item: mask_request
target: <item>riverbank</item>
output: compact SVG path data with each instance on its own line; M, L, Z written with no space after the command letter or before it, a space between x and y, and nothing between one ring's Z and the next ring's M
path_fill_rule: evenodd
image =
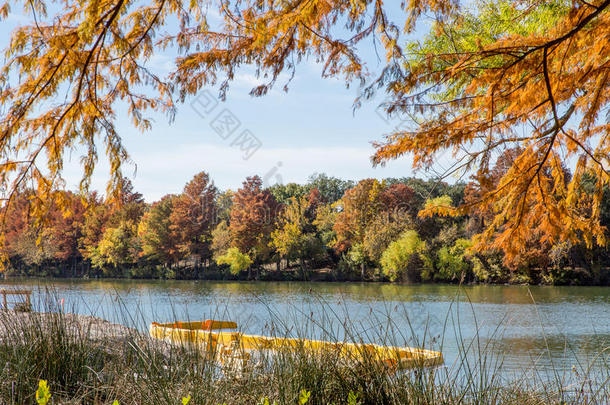
M251 367L236 369L234 365L222 365L209 360L204 352L195 347L167 345L123 325L117 325L96 317L58 312L50 313L17 313L0 310L0 404L32 403L39 380L47 380L54 403L109 404L116 400L121 404L180 404L183 398L191 398L189 404L258 404L264 397L281 404L296 404L303 390L310 394L308 404L416 404L426 403L465 404L605 404L610 393L607 373L594 381L584 368L578 368L578 378L561 376L556 382L523 376L509 382L499 378L499 369L493 366L492 353L481 353L478 359L464 358L459 364L438 368L399 372L372 364L339 364L333 356L324 353L317 355L298 350L271 358L261 354L257 356L257 363Z
M217 266L201 267L184 267L176 266L169 268L162 266L148 266L127 268L111 273L93 270L88 266L67 269L59 267L48 266L42 270L36 269L19 270L10 268L0 275L5 280L24 278L37 279L41 278L82 279L108 279L136 280L229 281L308 282L348 282L381 283L390 281L379 269L369 269L364 273L349 271L341 267L323 267L304 270L299 267L283 267L279 272L273 264L234 274L226 268ZM546 277L540 277L540 274L528 276L521 273L508 273L504 276L482 280L457 278L450 280L441 279L413 280L401 280L395 284L417 284L423 282L430 284L504 285L610 286L610 267L599 268L595 277L587 269L568 267L554 270Z
M129 328L123 325L112 323L96 316L66 313L61 314L54 312L48 312L42 313L36 312L8 310L0 312L0 318L4 322L0 322L0 340L11 339L11 333L16 332L12 325L37 325L40 327L49 327L57 322L61 322L61 326L69 334L75 336L81 336L85 335L92 341L118 341L127 339L131 335L137 333L133 328Z

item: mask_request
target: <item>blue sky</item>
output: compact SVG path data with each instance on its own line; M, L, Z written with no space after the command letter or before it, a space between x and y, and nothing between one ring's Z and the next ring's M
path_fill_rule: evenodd
M405 157L381 167L373 168L369 160L373 152L371 141L380 140L398 124L398 120L387 120L377 110L378 103L383 100L383 94L354 112L353 102L358 92L356 88L347 89L344 82L334 79L321 79L321 66L307 60L298 66L296 75L290 83L288 94L282 91L285 79L264 97L252 98L248 93L252 87L264 81L255 77L248 68L240 70L229 90L226 101L219 103L209 117L202 117L190 105L202 96L217 95L216 88L202 89L201 93L179 105L175 121L170 124L164 115L151 113L154 124L152 130L142 133L132 127L126 117L120 115L117 126L135 166L125 168L125 173L131 177L137 190L150 202L168 193L179 193L185 184L195 173L205 169L220 189L238 188L245 177L256 174L267 177L267 183L282 182L303 182L315 171L347 179L413 176L410 159ZM211 127L211 122L225 108L240 121L240 126L230 138L224 140ZM231 144L244 129L260 140L261 146L248 160L244 159L241 151ZM64 173L68 188L75 189L81 176L78 151L74 151ZM148 65L161 74L168 73L172 68L175 55L170 51L153 56ZM0 27L0 44L5 48L11 31L15 25L29 21L18 15L11 15ZM105 190L108 167L101 158L92 182L92 189ZM369 62L369 70L373 72L380 70L371 41L368 49L365 43L362 49Z

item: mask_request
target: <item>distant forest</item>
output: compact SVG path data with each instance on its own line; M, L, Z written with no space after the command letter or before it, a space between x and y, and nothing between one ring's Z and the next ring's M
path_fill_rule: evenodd
M585 244L551 243L542 229L533 229L523 250L507 252L500 248L474 249L475 242L494 213L478 211L469 215L425 215L425 209L456 206L473 201L502 176L505 166L502 156L487 177L456 184L412 178L365 179L358 182L348 181L321 174L312 175L306 184L278 184L265 188L259 176L247 178L239 190L219 191L205 171L195 175L180 195L168 195L148 205L127 179L123 183L118 203L104 200L96 192L81 195L68 191L57 191L42 217L32 211L37 193L26 188L13 196L4 218L5 236L2 247L7 276L108 277L187 279L331 280L413 282L571 284L607 284L610 250ZM606 191L601 214L602 226L610 225L610 198Z

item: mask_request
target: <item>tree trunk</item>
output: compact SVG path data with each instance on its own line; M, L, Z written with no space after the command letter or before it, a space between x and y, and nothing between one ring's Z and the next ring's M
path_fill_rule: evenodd
M307 276L307 271L304 259L301 256L299 259L302 279L303 281L307 281L308 277Z

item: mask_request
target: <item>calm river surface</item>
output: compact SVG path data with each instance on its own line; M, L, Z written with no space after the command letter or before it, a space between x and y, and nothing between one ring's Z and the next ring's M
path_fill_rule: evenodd
M416 345L426 339L423 343L426 348L442 349L448 367L452 367L460 353L460 347L470 346L469 354L475 358L479 348L487 354L489 360L502 361L504 373L521 373L531 371L534 364L538 372L547 372L552 369L570 371L573 366L584 367L596 356L610 361L610 287L564 287L405 285L350 283L305 283L178 281L25 279L1 281L0 288L25 287L32 288L34 305L41 310L63 305L64 310L93 315L146 330L150 321L220 319L237 321L243 331L260 334L283 333L287 328L293 336L343 339L346 334L357 340L399 345Z

